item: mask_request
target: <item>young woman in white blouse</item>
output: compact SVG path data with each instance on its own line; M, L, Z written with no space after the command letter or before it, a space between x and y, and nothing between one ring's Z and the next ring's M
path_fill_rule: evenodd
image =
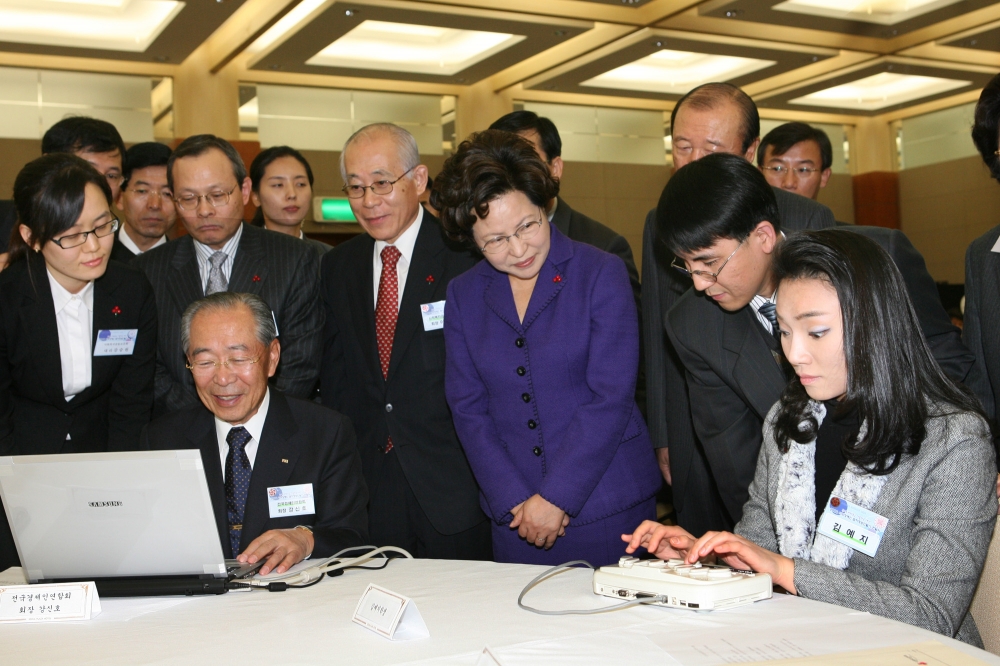
M84 160L69 154L48 154L27 164L15 179L14 196L19 221L11 237L9 267L0 274L0 456L138 449L139 435L151 415L155 361L156 309L152 290L142 273L108 260L119 223L111 209L111 192L107 179ZM16 555L5 518L0 526L0 570L16 562Z

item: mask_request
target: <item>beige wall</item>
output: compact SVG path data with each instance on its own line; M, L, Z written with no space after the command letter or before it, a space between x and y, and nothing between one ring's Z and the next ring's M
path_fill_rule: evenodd
M845 223L855 224L852 176L848 174L832 174L825 188L821 189L817 200L831 209L836 220Z
M0 160L0 199L12 199L13 186L16 176L25 164L41 155L41 141L37 139L0 139L0 154L4 156Z
M980 158L976 156L900 171L899 178L901 228L925 258L929 272L935 280L958 284L964 283L964 258L967 247L973 240L1000 222L1000 185L991 179Z

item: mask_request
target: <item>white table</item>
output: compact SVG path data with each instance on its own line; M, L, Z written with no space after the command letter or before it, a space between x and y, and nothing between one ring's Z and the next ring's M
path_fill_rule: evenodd
M761 659L780 653L791 656L849 651L937 640L991 664L1000 665L1000 658L937 634L892 621L830 605L783 595L744 608L712 613L642 607L589 616L541 616L517 608L517 593L544 567L474 562L394 560L382 571L351 571L307 589L282 592L232 592L216 597L103 600L104 612L89 623L0 625L0 663L5 664L257 664L433 664L474 666L487 645L504 666L558 664L607 666L617 664L711 664L732 662L737 651ZM427 625L430 639L393 643L351 622L354 606L370 581L414 599ZM530 592L525 602L548 609L591 608L616 603L591 593L591 571L575 570L558 575Z

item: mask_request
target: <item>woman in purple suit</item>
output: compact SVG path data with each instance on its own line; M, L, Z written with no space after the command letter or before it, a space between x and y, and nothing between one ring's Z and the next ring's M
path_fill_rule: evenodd
M625 265L619 257L564 237L549 221L545 207L557 195L558 185L530 143L514 134L491 130L471 136L446 163L430 198L450 236L474 246L487 259L450 283L445 307L446 393L456 428L481 490L482 507L493 520L493 552L496 561L546 564L585 559L595 566L616 562L625 550L619 534L632 529L637 518L654 518L659 475L646 427L633 399L640 353L637 314Z

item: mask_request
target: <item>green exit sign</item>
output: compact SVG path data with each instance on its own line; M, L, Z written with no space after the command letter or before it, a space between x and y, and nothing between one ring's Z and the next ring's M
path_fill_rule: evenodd
M347 223L352 224L357 223L356 219L351 209L348 198L339 197L315 197L313 200L313 209L314 221L318 223Z

